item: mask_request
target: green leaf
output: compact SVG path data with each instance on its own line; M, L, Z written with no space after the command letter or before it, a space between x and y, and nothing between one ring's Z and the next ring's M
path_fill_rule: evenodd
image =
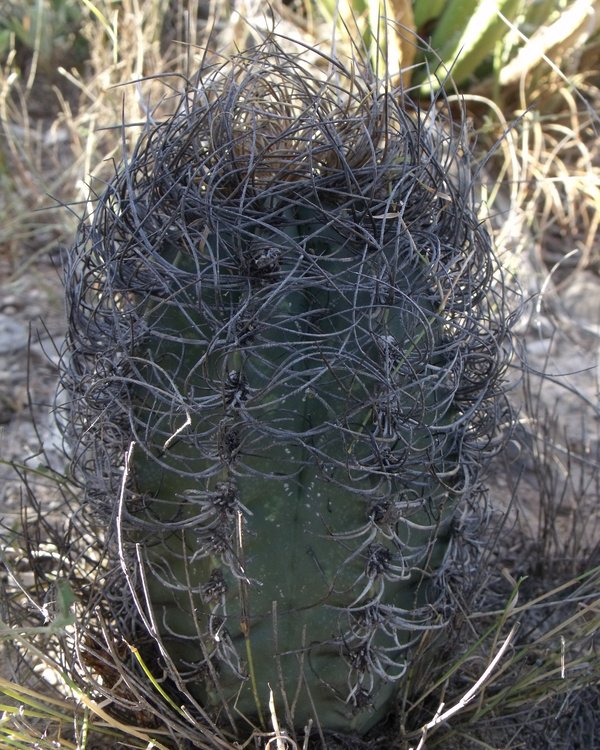
M414 12L414 20L416 28L419 29L423 27L427 22L437 18L442 14L446 5L447 5L446 0L414 0L413 6Z
M456 0L446 10L435 30L432 39L433 50L441 59L439 79L443 79L449 73L456 84L464 83L476 70L485 59L492 57L495 45L510 29L498 13L512 21L521 10L522 0L480 0L474 3L467 0ZM426 81L423 86L426 90L432 85L432 81Z

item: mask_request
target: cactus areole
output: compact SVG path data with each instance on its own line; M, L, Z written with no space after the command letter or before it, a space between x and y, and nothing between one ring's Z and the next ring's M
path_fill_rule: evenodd
M144 657L172 700L200 722L209 721L237 740L270 728L273 705L281 726L364 733L389 712L422 634L443 624L438 601L458 504L476 492L482 459L494 442L504 367L505 317L490 240L474 213L469 157L461 126L433 102L428 112L419 110L404 92L379 81L368 66L322 59L316 68L270 44L203 71L186 90L174 116L149 126L96 203L91 222L83 222L66 277L71 319L63 383L71 400L69 430L76 470L85 484L87 501L109 522L108 539L122 585L106 592L107 599L130 601L129 616L139 640L156 644Z

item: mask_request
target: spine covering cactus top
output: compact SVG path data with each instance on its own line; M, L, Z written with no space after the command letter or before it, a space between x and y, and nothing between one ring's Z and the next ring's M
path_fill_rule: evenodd
M270 44L202 72L187 89L174 116L148 128L96 204L91 225L82 224L67 276L70 314L69 355L63 381L70 398L70 433L76 466L89 502L107 520L121 583L106 590L122 629L157 643L153 672L172 678L163 687L175 697L182 690L196 701L198 720L218 723L227 735L242 738L267 724L270 688L281 723L302 728L311 718L325 729L364 732L387 712L422 631L440 626L434 572L443 569L457 504L477 491L481 462L493 443L501 400L506 320L490 240L474 214L469 157L461 126L434 104L421 112L402 91L387 86L365 65L320 59L322 70Z

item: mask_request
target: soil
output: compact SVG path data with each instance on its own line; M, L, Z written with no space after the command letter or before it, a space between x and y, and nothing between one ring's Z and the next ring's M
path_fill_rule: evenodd
M580 271L559 292L550 288L534 297L527 307L524 318L517 332L518 357L512 369L518 380L509 396L517 417L512 439L503 455L488 478L492 505L501 510L510 507L519 514L521 528L531 542L543 546L541 557L563 557L565 562L585 559L600 543L600 517L598 513L600 484L600 278L588 271Z
M18 515L23 488L11 464L32 468L50 465L57 470L63 466L53 415L53 405L57 383L58 365L58 353L64 336L65 320L62 289L57 268L47 259L41 261L20 277L0 275L0 506L5 525ZM49 491L48 501L53 502Z

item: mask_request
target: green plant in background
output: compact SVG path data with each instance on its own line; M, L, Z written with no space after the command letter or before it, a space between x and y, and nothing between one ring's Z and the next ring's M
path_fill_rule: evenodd
M500 13L509 21L514 20L524 6L523 0L502 0L491 2L484 0L452 0L444 4L439 15L434 19L430 16L428 20L432 25L431 37L427 40L431 46L431 53L425 51L424 56L428 61L428 71L417 74L416 78L428 85L431 72L438 68L437 59L440 69L436 76L442 81L450 74L455 85L461 85L475 72L484 60L493 56L496 43L507 36L510 29Z
M47 73L54 73L57 65L66 63L69 67L84 59L86 51L86 44L79 32L82 20L82 4L77 0L5 0L0 9L0 57L6 57L14 44L27 56L34 55L35 67Z
M489 77L506 84L505 68L509 68L512 76L524 74L542 62L545 54L559 57L553 61L560 64L566 51L572 50L575 42L579 48L597 37L600 20L597 13L590 12L590 2L558 2L554 0L537 0L531 3L520 0L435 0L395 0L366 2L359 0L337 3L324 0L316 4L317 10L330 22L338 22L340 37L356 31L365 45L392 75L401 68L405 84L412 82L423 87L422 94L441 85L449 78L465 92L470 87L476 87Z
M478 498L480 471L493 447L504 404L501 382L507 359L507 316L490 241L474 212L468 150L461 124L433 108L423 113L398 89L390 90L367 63L323 58L324 73L271 43L201 72L182 97L179 113L146 132L95 206L91 227L83 223L67 279L70 323L63 381L68 399L67 431L89 504L112 525L112 552L118 570L104 591L121 634L134 644L149 675L170 675L160 690L202 724L237 740L269 728L269 703L289 730L315 724L322 730L365 732L389 712L421 634L443 627L446 598L442 582L461 544L452 529L458 505Z

